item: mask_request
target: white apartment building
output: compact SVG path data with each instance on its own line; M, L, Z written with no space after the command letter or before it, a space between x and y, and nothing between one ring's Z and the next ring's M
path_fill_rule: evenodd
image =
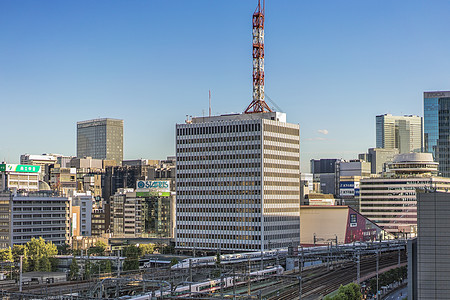
M176 126L177 179L176 184L177 201L176 214L176 247L180 249L196 249L232 251L258 251L298 244L300 232L300 148L299 125L286 123L286 114L277 112L238 114L194 118Z

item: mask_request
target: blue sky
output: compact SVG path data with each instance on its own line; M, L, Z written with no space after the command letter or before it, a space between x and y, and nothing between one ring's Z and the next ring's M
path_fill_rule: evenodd
M26 1L0 0L0 100L2 119L0 159L17 163L21 154L57 153L76 155L76 122L99 117L122 118L125 124L124 153L126 159L141 158L161 159L174 154L175 124L184 122L185 115L200 116L208 111L208 89L212 90L212 109L214 114L242 112L250 102L252 89L251 16L256 6L256 0L203 1L133 1ZM422 115L422 92L432 90L450 90L450 66L448 37L450 1L331 1L282 1L266 0L265 54L266 92L287 115L289 122L300 124L302 170L307 172L310 158L351 158L375 145L375 115L385 113Z

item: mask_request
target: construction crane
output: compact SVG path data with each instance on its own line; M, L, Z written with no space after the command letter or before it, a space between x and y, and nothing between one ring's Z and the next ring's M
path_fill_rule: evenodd
M253 29L253 100L247 108L244 113L248 114L253 113L273 112L264 100L264 24L265 4L265 0L264 0L261 6L261 0L258 0L258 5L253 15L252 21Z

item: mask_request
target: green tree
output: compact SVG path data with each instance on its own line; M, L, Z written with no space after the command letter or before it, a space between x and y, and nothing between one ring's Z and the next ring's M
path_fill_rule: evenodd
M8 247L8 248L0 250L0 261L3 262L12 262L13 260L13 256L12 251L10 247Z
M69 244L63 243L65 244L59 245L57 245L57 250L59 255L68 255L72 254L72 252L71 248Z
M79 267L77 262L75 258L73 258L71 264L69 268L69 280L74 280L78 279L79 273Z
M141 251L141 255L152 254L153 254L155 248L155 244L141 244L140 243L139 248Z
M107 247L107 244L102 241L98 240L92 248L91 246L88 250L88 254L93 255L100 256L104 255L104 253Z
M38 266L39 264L38 270L41 271L46 272L50 272L52 269L51 263L49 257L44 255L39 260Z
M178 259L174 258L173 257L170 263L170 267L171 266L175 265L179 263Z
M357 283L351 283L345 286L340 286L337 292L337 294L330 296L325 297L325 300L358 300L362 298L362 294L360 291L360 287Z
M20 262L20 256L23 256L22 264L23 266L23 271L25 272L29 269L28 252L28 251L25 245L13 245L12 252L14 262Z
M139 257L141 253L140 249L134 245L130 245L124 249L124 254L126 258L125 259L123 267L124 270L135 270L139 269Z
M57 253L57 247L51 242L46 242L41 236L39 239L33 238L26 244L27 251L29 262L30 260L30 265L29 269L33 271L42 271L51 270L51 265L48 258L55 256ZM44 256L47 259L43 259Z
M110 260L107 260L103 262L104 267L103 272L106 273L111 273L112 271L112 264Z
M92 271L93 267L92 269L92 264L89 260L89 259L84 263L84 267L83 278L86 279L90 279L91 277Z

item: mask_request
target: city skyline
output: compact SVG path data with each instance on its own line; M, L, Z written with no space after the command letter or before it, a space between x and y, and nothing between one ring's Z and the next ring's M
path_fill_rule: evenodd
M0 27L7 28L0 43L0 97L4 113L3 120L11 129L5 130L0 148L0 159L17 164L21 154L60 153L73 156L76 152L76 122L101 117L124 119L124 159L143 158L164 158L175 153L175 124L182 122L186 115L199 116L208 115L208 89L212 90L213 115L243 111L251 101L251 15L254 10L254 1L235 1L224 3L210 3L206 1L161 3L152 1L143 3L108 2L104 1L70 3L25 1L20 3L0 2ZM401 1L396 3L349 1L343 4L330 1L306 3L267 1L265 37L266 55L266 94L289 115L288 122L300 125L302 172L308 172L310 158L353 158L375 145L375 116L383 114L423 116L423 91L448 90L449 64L444 57L449 42L441 38L449 24L444 15L450 5L442 1L427 3Z

